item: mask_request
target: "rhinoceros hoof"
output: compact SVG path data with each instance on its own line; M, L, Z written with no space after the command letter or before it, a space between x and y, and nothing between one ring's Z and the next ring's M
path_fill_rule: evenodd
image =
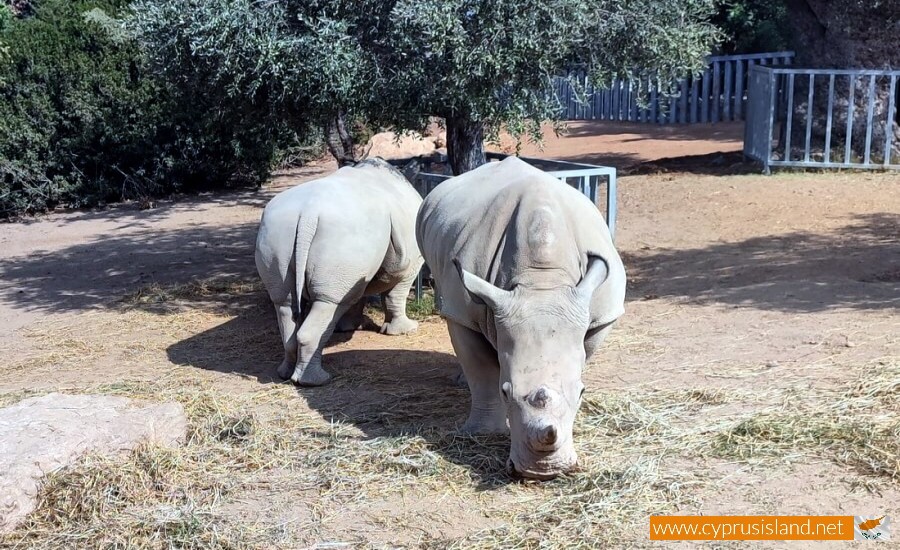
M380 334L395 335L402 335L416 331L419 323L408 318L397 318L388 323L383 324L380 330Z
M281 364L277 368L277 373L282 380L287 380L291 378L294 371L295 364L286 361L288 360L283 360Z
M290 378L293 383L300 386L320 386L328 383L331 379L331 375L320 367L315 367L311 365L301 372L299 368L294 370L293 374Z

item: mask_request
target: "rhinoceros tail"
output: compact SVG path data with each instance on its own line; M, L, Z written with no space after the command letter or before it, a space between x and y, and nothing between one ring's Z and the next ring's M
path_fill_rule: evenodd
M301 303L303 296L303 290L305 286L305 279L308 256L311 244L317 230L318 216L308 217L301 216L298 221L296 229L296 235L294 247L295 282L296 302L297 304Z

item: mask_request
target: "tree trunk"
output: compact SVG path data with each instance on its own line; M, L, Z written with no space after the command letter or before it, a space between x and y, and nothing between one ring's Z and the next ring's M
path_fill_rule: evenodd
M326 143L330 153L333 155L340 167L356 164L360 160L351 135L347 130L344 118L344 114L339 112L327 124L325 128L325 133Z
M448 160L454 175L459 175L476 168L486 162L484 151L484 123L473 121L466 117L452 117L446 119L447 141Z

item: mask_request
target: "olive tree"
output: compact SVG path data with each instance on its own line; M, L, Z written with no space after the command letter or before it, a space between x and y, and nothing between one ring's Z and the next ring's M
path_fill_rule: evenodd
M484 163L483 139L504 129L517 136L541 137L541 121L558 119L561 107L554 94L553 79L574 64L583 64L594 84L602 85L615 77L633 77L652 72L658 74L661 81L700 68L718 33L708 22L715 6L708 0L456 0L398 0L390 10L391 27L384 41L387 47L376 52L376 61L384 73L391 75L390 86L379 87L380 104L390 109L382 118L395 114L396 124L409 127L413 115L441 116L446 122L448 157L456 175Z
M357 42L347 20L336 16L329 3L244 0L138 0L132 4L132 14L125 24L144 45L149 57L168 79L201 89L213 88L249 98L253 104L265 106L299 129L315 124L326 130L326 145L342 165L354 160L352 138L345 122L360 114L368 95L367 75L372 73L370 58Z
M331 151L344 156L352 145L342 124L356 116L400 131L421 128L431 116L443 118L447 128L448 155L454 173L462 173L484 162L483 141L504 129L517 136L540 138L541 121L557 119L560 105L553 93L553 78L575 63L584 65L595 83L653 72L663 80L699 68L718 34L708 20L714 10L714 0L403 0L137 0L132 25L161 67L190 79L201 72L205 85L222 86L283 111L285 116L316 121L329 129Z

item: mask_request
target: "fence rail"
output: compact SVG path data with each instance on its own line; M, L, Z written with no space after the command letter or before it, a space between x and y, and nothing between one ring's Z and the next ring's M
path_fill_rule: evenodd
M608 89L596 89L588 82L586 70L575 69L555 81L556 94L560 101L563 120L601 120L652 123L700 123L743 120L746 110L749 71L756 66L786 66L792 63L795 52L783 51L766 53L708 57L708 66L703 72L671 83L660 83L652 75L636 80L615 80Z
M843 70L758 67L751 70L747 124L745 128L744 154L762 163L767 174L771 167L783 166L829 168L900 169L900 153L896 152L895 125L900 123L897 112L900 70Z

